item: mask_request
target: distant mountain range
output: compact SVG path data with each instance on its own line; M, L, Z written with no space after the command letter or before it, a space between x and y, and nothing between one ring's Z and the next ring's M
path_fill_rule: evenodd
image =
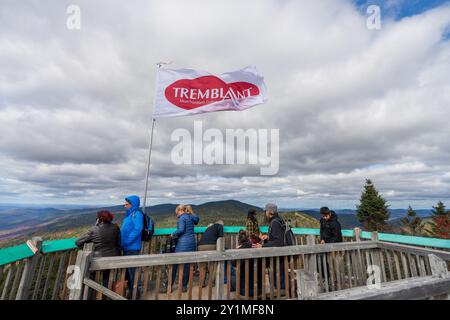
M101 209L107 209L115 214L115 221L120 223L126 211L122 205L99 208L92 207L76 208L71 207L43 208L38 206L30 207L21 207L9 205L0 205L0 241L23 238L35 235L46 235L73 230L84 230L95 223L96 212ZM249 208L254 208L261 213L263 208L234 200L226 200L203 203L199 205L192 205L194 212L200 216L202 225L206 225L221 217L227 225L243 225ZM150 213L154 218L158 227L172 227L176 225L175 210L176 204L167 203L149 207ZM319 209L280 209L280 212L302 212L302 215L297 214L297 224L310 227L317 226L320 218ZM350 229L361 225L356 217L356 211L351 209L336 209L337 213L343 229ZM406 215L407 209L391 209L390 225L399 226L399 219ZM415 210L420 217L427 217L431 215L431 210Z

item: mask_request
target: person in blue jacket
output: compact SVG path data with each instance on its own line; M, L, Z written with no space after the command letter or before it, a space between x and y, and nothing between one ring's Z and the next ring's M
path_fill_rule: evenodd
M121 245L124 256L135 255L139 255L141 248L141 240L144 223L143 213L139 210L140 204L139 196L133 195L126 198L124 206L127 209L126 214L121 227ZM128 287L129 291L128 295L131 295L134 282L135 268L128 268L126 274L126 280L128 280ZM137 294L139 295L139 290L137 290Z
M184 252L189 252L196 251L196 239L194 231L194 226L198 224L200 218L192 212L186 213L186 205L178 205L176 209L176 214L178 219L177 226L177 230L172 233L172 238L177 239L177 244L175 249L175 253ZM189 264L184 264L183 271L183 281L182 279L183 290L186 290L189 278ZM174 265L172 275L172 284L175 282L178 265Z

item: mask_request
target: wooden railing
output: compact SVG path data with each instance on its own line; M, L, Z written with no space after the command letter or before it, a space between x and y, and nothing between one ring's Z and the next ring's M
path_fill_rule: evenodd
M140 299L219 299L223 298L238 299L290 299L298 297L295 270L316 270L322 293L333 292L363 286L367 280L367 267L374 264L380 267L382 282L388 282L430 276L431 270L427 256L430 252L448 262L450 253L443 248L448 240L434 239L419 239L418 244L430 246L434 244L439 245L439 250L382 241L378 241L378 233L362 233L359 229L343 231L345 243L329 245L318 245L318 232L314 229L294 229L299 246L271 249L254 249L236 250L238 236L233 232L241 227L226 227L225 237L220 241L221 246L218 251L171 254L160 254L162 249L171 230L158 230L151 242L143 243L141 256L91 259L87 251L75 249L73 238L42 243L41 239L35 238L26 245L15 247L14 255L8 256L7 249L0 250L0 300L25 299L41 300L52 299L69 299L69 291L67 283L74 279L74 266L80 267L77 258L84 258L85 263L79 298L87 297L87 288L92 288L96 293L92 298L97 299L105 297L116 299L120 297L111 290L114 284L125 278L125 270L129 267L136 267L136 278L130 298L137 299L138 287L142 292ZM188 285L184 293L181 283L184 271L182 267L184 263L188 264ZM179 271L175 282L168 281L176 264ZM106 270L110 270L109 282L104 287L101 280L106 275ZM408 243L415 239L409 237L399 238L394 234L395 239ZM391 235L379 234L384 238L393 239ZM235 281L231 283L233 269L235 273ZM202 229L197 227L197 236L200 236ZM373 237L372 241L362 241L369 237Z
M84 287L73 292L72 299L87 299L90 288L96 290L95 299L101 299L105 296L114 299L119 297L112 291L114 282L125 279L126 268L135 268L136 276L129 298L136 299L139 295L141 299L164 300L178 299L197 300L224 299L249 300L298 299L297 273L302 270L315 274L319 291L326 293L349 289L366 285L370 268L378 267L380 282L384 283L404 279L433 276L428 256L430 253L446 261L450 261L450 252L379 242L375 232L373 241L360 241L357 236L353 242L317 245L313 236L308 236L306 245L285 247L254 249L222 249L226 239L221 240L216 251L169 254L146 254L137 256L98 258L92 258L92 251L87 249L79 253L78 260ZM183 291L184 264L188 265L188 284ZM179 269L174 283L170 281L174 265ZM110 276L107 288L101 285L106 271ZM235 281L232 283L232 266L235 266ZM143 288L137 295L141 283ZM233 293L232 286L236 287Z

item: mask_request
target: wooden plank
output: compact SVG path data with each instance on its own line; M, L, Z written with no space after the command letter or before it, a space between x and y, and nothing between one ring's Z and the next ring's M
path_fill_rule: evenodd
M34 287L32 296L32 300L36 300L38 293L40 290L41 285L42 277L43 272L47 256L46 255L41 258L40 265L38 269L38 271L35 284Z
M281 278L280 261L280 257L278 256L274 259L276 259L276 281L277 289L276 291L277 295L277 299L280 300L281 298Z
M298 298L300 300L308 300L315 299L318 294L318 289L317 274L316 272L312 273L305 270L296 270L297 276Z
M418 268L419 275L422 276L426 276L426 273L424 265L422 259L421 261L421 257L419 255L415 255Z
M198 300L202 300L202 294L203 284L205 280L204 278L205 276L205 263L200 263L199 266L200 270L199 272L198 289Z
M160 288L161 276L162 270L162 266L157 266L156 269L156 281L154 295L154 300L158 300L159 296ZM167 280L170 281L170 279Z
M266 258L262 258L262 300L265 301L266 299Z
M289 265L287 256L284 256L284 261L283 265L284 269L285 290L285 297L286 299L290 299L289 281L289 270L288 265ZM279 258L282 259L283 259L283 257Z
M241 300L240 290L241 286L240 280L241 276L241 272L242 272L241 268L240 264L241 266L240 260L237 260L236 263L236 298L237 300Z
M22 273L23 269L24 261L18 261L17 263L18 267L17 267L15 276L11 289L9 297L9 300L13 300L13 299L18 288Z
M358 249L368 249L377 247L377 242L365 241L358 243L337 243L309 246L291 246L270 248L234 249L223 252L211 251L202 251L181 253L146 255L126 256L94 258L90 265L90 271L119 268L125 268L142 267L162 265L169 265L185 263L192 263L218 261L228 261L232 260L271 257L296 255L301 254L314 254L337 251L344 251Z
M322 267L324 271L324 288L327 293L329 290L329 282L328 278L329 270L327 263L327 256L326 254L322 254L321 259L322 257Z
M245 296L245 300L248 301L249 299L249 279L249 259L246 259L245 262L245 291L244 289Z
M423 248L412 246L394 243L379 241L378 243L378 247L384 249L389 249L398 251L409 254L417 254L426 256L426 255L430 254L434 254L439 257L445 261L450 261L450 252L448 251L431 249Z
M3 288L2 294L0 300L5 300L6 296L8 291L9 285L13 276L14 271L13 270L13 265L11 264L10 263L8 271Z
M345 253L345 259L347 263L348 281L349 286L351 289L353 285L352 282L352 268L351 266L350 255L348 251L346 252Z
M335 289L335 276L334 267L334 263L332 255L332 253L328 253L330 254L327 254L327 258L329 266L330 280L331 286L331 290L334 291Z
M216 268L216 264L215 262L211 262L210 265L211 266L209 270L208 281L208 288L207 286L208 294L208 300L212 300L213 287L214 283Z
M93 289L98 292L101 292L103 296L104 295L112 299L113 300L126 300L125 298L118 294L114 292L92 280L88 278L84 278L83 283L87 286Z
M95 274L95 282L99 284L101 283L101 271L97 271ZM100 291L96 291L98 292L95 292L95 295L94 299L96 300L100 300L102 299L102 295Z
M215 284L215 299L218 300L223 300L224 288L224 265L225 261L219 261L217 262L216 263ZM216 243L216 251L221 253L225 252L225 241L223 237L219 237Z
M31 258L25 259L23 272L21 277L16 296L16 300L27 300L29 297L29 292L38 262L40 257L40 253L42 246L42 238L38 237L33 237L32 240L27 241L27 244L34 253L34 254Z
M392 252L394 259L395 266L397 274L397 280L401 280L402 278L402 274L400 266L399 259L397 253L398 252L393 251Z
M296 278L295 274L294 257L292 256L290 256L290 275L291 285L290 283L291 291L291 298L295 298L296 294L295 285Z
M146 300L147 298L148 292L149 274L149 267L145 267L147 268L143 268L142 277L143 277L142 290L142 294L140 298L142 300Z
M168 300L171 300L172 298L172 279L173 265L169 265L168 270L168 281L167 292L167 296Z
M183 288L184 267L184 264L180 264L182 265L178 265L178 278L177 299L180 300L181 300Z
M108 282L108 288L109 290L113 290L113 284L116 278L117 273L117 269L112 269L114 270L110 270L110 272Z
M393 269L391 256L389 251L385 249L381 249L384 251L384 255L386 256L388 268L389 274L389 281L393 281L395 280L393 272Z
M381 269L381 273L382 279L383 282L387 282L387 278L386 273L385 263L382 249L378 249L376 250L378 253L378 257Z
M332 252L332 256L335 263L336 269L336 276L337 286L337 290L341 290L342 289L341 280L341 272L342 272L340 268L339 257L339 252Z
M406 259L405 254L402 252L400 252L400 256L401 258L402 264L404 275L405 278L409 278L409 266Z
M232 283L231 276L231 261L227 262L227 281L226 292L226 296L227 300L230 300L231 298L231 281Z
M353 286L359 286L361 279L360 281L360 276L358 268L357 257L356 252L351 250L349 254L352 268L353 276Z
M67 253L65 252L61 254L60 261L58 267L52 295L52 300L56 300L59 290L62 277L62 273L64 272L64 268L63 268L65 264Z
M67 283L68 275L67 268L75 263L76 255L76 250L71 250L69 256L67 267L64 271L64 277L62 291L60 297L61 300L65 300L66 299L67 291Z
M253 278L253 300L257 300L258 298L258 261L259 260L255 259L253 261L253 269L254 267L253 273L254 277Z
M194 264L190 263L192 264L189 264L189 273L188 290L188 300L192 300L193 287L194 275Z
M425 277L419 277L393 281L394 282L381 283L381 288L376 290L370 289L364 286L345 290L322 294L317 295L317 300L339 300L343 299L348 300L402 300L423 299L428 297L446 294L450 292L450 278L438 278L430 276Z
M274 292L275 288L274 281L274 259L272 256L270 259L269 273L270 289L270 300L273 300L274 298Z
M412 276L413 277L417 277L418 275L417 268L416 268L414 256L410 254L408 254L407 257L408 257L408 261L409 263Z

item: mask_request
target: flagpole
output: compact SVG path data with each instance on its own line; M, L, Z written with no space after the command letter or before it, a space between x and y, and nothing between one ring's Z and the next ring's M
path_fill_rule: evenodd
M148 151L148 157L146 174L145 183L145 188L143 202L143 212L146 213L146 204L148 188L148 185L150 173L151 157L152 152L153 136L155 124L155 119L152 115L152 124L150 134L150 139ZM157 93L156 90L158 83L158 71L155 79L155 90L154 94L156 98ZM162 65L167 63L162 62L158 62L157 65L158 70L162 67ZM156 101L156 99L153 100ZM155 101L154 104L155 106Z

